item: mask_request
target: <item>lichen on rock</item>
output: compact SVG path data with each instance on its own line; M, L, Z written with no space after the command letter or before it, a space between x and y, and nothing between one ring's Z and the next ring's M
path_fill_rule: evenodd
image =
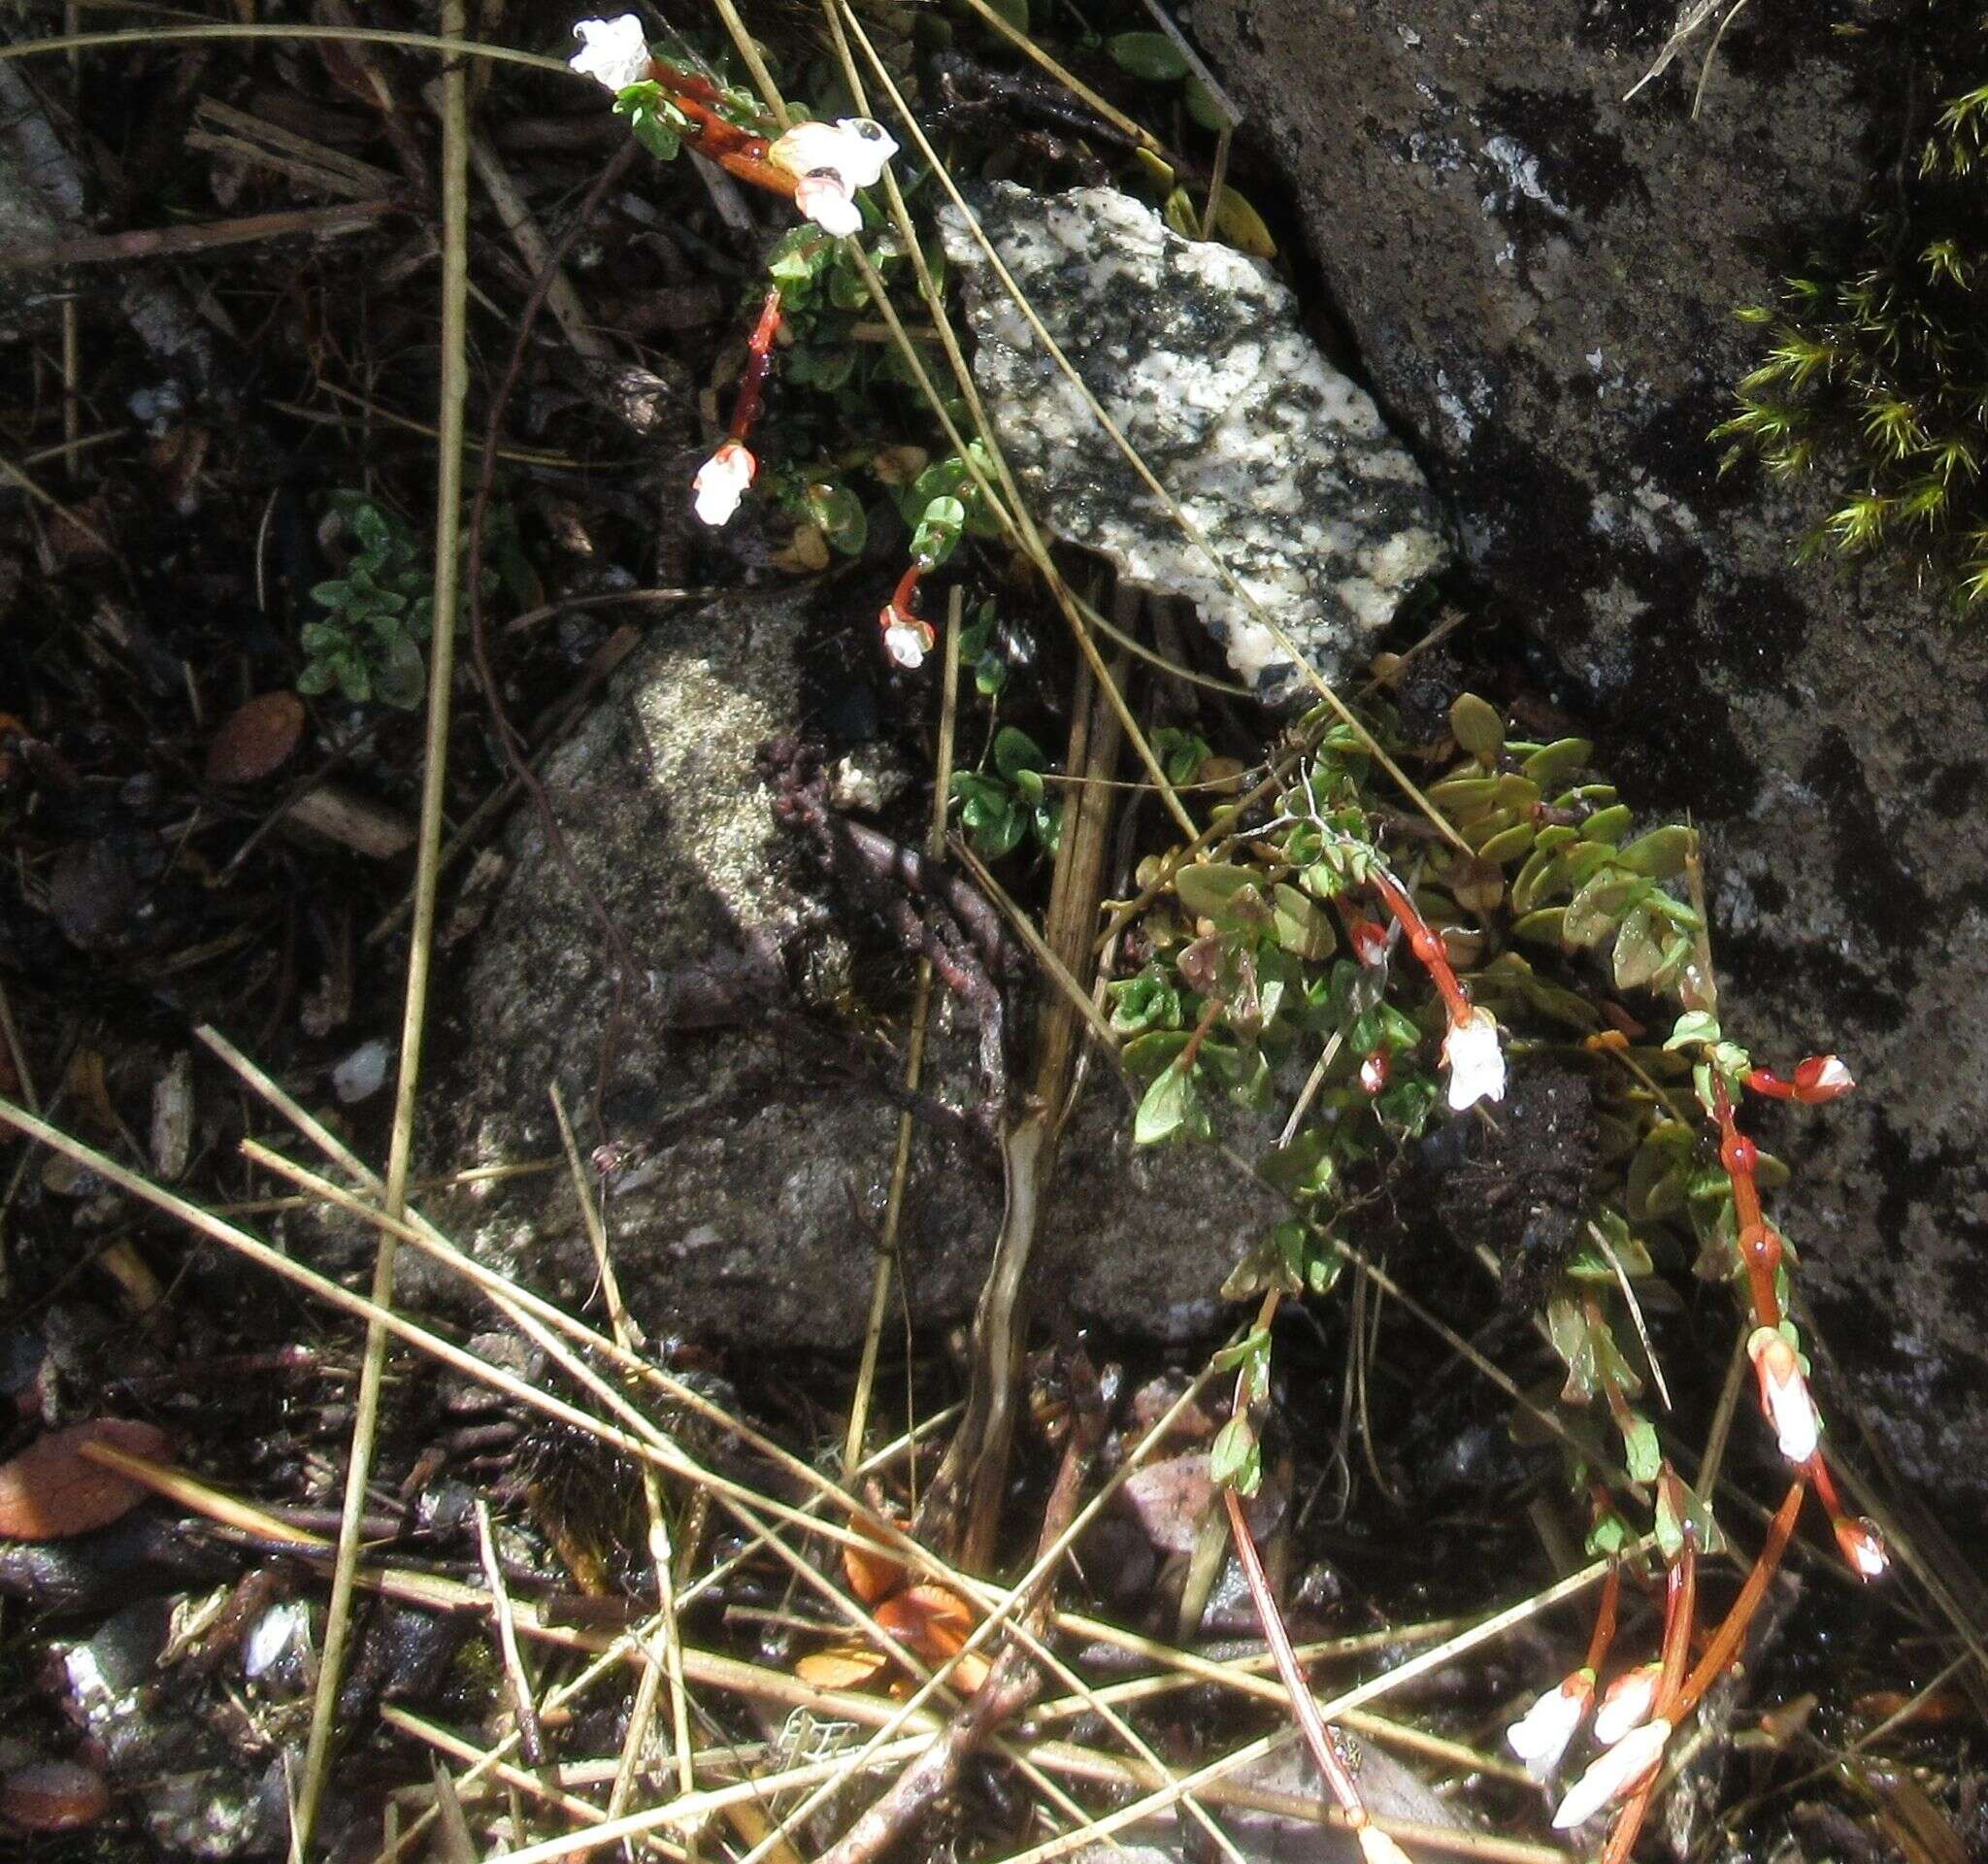
M1328 362L1301 325L1295 296L1253 260L1223 246L1179 238L1141 202L1106 187L1046 196L1000 183L978 195L974 212L1006 268L1093 395L1231 575L1184 531L1106 433L1024 317L956 209L941 212L946 253L959 272L977 346L974 369L999 438L1040 520L1061 538L1103 552L1133 584L1190 597L1235 671L1269 702L1301 702L1315 689L1289 649L1328 682L1342 673L1449 553L1439 510L1415 461L1388 431L1371 396Z

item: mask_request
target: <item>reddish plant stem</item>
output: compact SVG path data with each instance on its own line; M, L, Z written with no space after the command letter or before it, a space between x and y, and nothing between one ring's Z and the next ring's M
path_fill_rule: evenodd
M782 305L779 287L774 286L768 291L748 346L747 363L743 373L728 434L734 442L745 444L763 408L766 386L772 368L772 350L782 323Z
M1425 968L1443 1000L1452 1025L1467 1022L1472 1014L1471 999L1450 965L1439 935L1430 927L1404 887L1377 868L1371 874L1369 882L1402 929L1416 958Z
M1681 1685L1668 1714L1674 1722L1682 1720L1695 1707L1704 1694L1731 1665L1789 1545L1808 1485L1807 1468L1795 1480L1772 1521L1760 1552L1740 1592L1702 1657Z
M720 100L718 90L702 79L653 58L649 68L652 78L670 93L670 100L688 122L682 138L689 147L737 178L792 200L799 179L768 160L769 139L740 129L723 117L715 107Z
M1583 1667L1590 1672L1598 1674L1607 1657L1615 1633L1621 1582L1621 1569L1619 1563L1610 1567L1606 1577L1594 1627Z
M1779 1237L1765 1220L1757 1181L1758 1151L1752 1141L1740 1131L1725 1081L1713 1071L1714 1111L1720 1130L1720 1160L1728 1175L1734 1201L1738 1245L1749 1281L1756 1326L1776 1327L1781 1317L1775 1282L1782 1252Z
M1348 1828L1357 1833L1369 1823L1369 1815L1350 1773L1339 1753L1309 1688L1275 1600L1260 1557L1249 1531L1242 1503L1234 1486L1223 1489L1232 1536L1274 1662L1289 1696L1295 1717L1320 1772L1346 1817Z

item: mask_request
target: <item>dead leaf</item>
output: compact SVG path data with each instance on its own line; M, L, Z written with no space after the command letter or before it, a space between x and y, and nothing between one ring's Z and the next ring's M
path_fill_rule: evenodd
M1128 1477L1121 1491L1152 1544L1167 1553L1188 1553L1194 1549L1202 1521L1212 1507L1215 1493L1209 1451L1196 1450L1149 1464Z
M852 1645L835 1647L802 1656L795 1664L795 1674L799 1680L815 1687L827 1689L860 1689L874 1682L888 1661L879 1650Z
M0 1815L23 1830L44 1833L73 1831L93 1824L109 1807L109 1792L103 1778L92 1769L70 1761L44 1761L17 1768L0 1780Z
M303 701L292 691L273 691L253 697L236 710L221 726L209 747L205 769L208 781L216 785L248 784L263 781L281 768L296 750L307 719Z
M843 1552L845 1574L851 1592L864 1604L874 1606L897 1592L906 1582L906 1569L896 1557L883 1549L883 1545L867 1523L858 1517L853 1524L856 1531L873 1545L861 1548L845 1543Z
M0 1537L34 1541L72 1537L116 1521L150 1493L141 1484L91 1460L83 1452L85 1445L99 1442L156 1462L171 1459L172 1442L163 1430L136 1420L97 1419L45 1434L0 1469Z

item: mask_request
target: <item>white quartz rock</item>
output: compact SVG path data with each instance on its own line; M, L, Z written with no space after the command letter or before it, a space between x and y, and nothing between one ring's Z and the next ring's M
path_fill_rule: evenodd
M1415 586L1441 568L1449 554L1441 513L1418 466L1386 429L1371 397L1325 359L1300 324L1295 296L1254 260L1221 245L1180 239L1144 204L1110 188L1085 188L1046 197L1002 183L979 194L975 210L1004 263L1089 388L1260 610L1327 682L1349 670ZM1269 702L1304 705L1316 691L1260 617L1182 531L1102 429L1011 301L956 210L941 212L946 253L960 275L977 345L974 369L999 435L1039 518L1065 540L1101 551L1135 584L1189 597L1237 673Z

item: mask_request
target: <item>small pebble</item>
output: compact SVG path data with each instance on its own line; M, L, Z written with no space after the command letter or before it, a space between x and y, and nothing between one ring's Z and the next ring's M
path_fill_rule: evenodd
M334 1091L341 1104L353 1105L368 1098L380 1090L385 1081L389 1056L388 1045L382 1040L375 1039L362 1044L334 1068L331 1079Z

